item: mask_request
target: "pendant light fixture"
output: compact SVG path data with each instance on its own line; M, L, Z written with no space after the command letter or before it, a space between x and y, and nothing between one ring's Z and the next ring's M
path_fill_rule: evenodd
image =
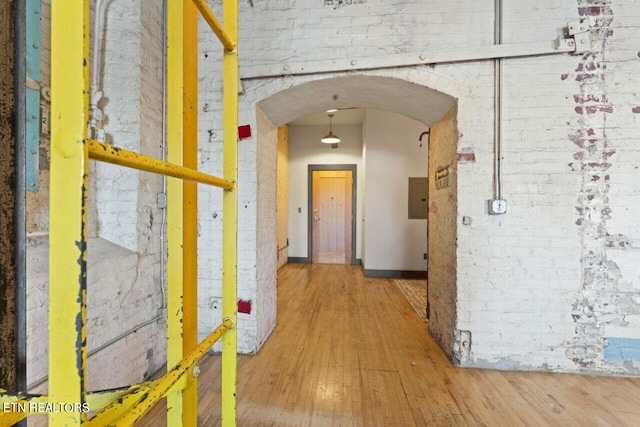
M334 116L334 114L328 114L330 121L330 130L328 134L321 139L321 142L329 144L335 144L340 142L341 141L339 137L332 132L332 119Z

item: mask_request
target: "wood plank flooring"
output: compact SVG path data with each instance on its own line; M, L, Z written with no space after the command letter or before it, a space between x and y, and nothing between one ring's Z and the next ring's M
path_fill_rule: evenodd
M452 366L429 335L427 328L395 285L388 279L364 278L359 267L340 265L313 265L291 264L280 269L278 289L278 325L257 356L239 356L237 402L238 426L577 426L640 426L640 379L463 369ZM220 360L218 355L207 355L201 363L202 374L199 378L199 426L220 426ZM138 426L165 426L164 405L157 405Z

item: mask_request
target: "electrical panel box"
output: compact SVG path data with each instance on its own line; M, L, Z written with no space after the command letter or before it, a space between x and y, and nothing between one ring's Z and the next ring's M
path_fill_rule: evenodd
M504 199L490 199L492 200L488 200L488 213L491 215L506 214L507 210L507 201Z

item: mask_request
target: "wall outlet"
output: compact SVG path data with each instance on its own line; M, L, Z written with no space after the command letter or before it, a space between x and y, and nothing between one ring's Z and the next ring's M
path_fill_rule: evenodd
M212 309L216 310L220 308L221 308L221 299L217 297L210 297L209 300L209 307Z
M488 200L488 213L491 215L506 214L507 210L507 201L504 199L490 199L492 200Z
M423 259L426 260L428 259L428 257L427 253L424 253L423 255Z

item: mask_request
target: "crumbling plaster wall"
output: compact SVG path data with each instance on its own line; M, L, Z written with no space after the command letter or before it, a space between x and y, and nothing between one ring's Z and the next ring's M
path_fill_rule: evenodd
M457 290L456 286L457 270L457 246L456 242L457 228L457 162L457 153L459 132L457 126L457 109L455 105L430 129L428 157L429 161L428 216L428 301L429 331L448 357L460 362L459 348L454 345L454 337L452 333L456 328Z
M629 90L640 70L639 28L640 6L632 2L579 0L580 13L595 22L592 53L583 56L575 68L562 77L577 82L577 89L572 98L575 113L572 121L575 131L569 136L574 145L573 161L568 166L581 176L580 187L576 200L574 218L581 243L581 261L583 269L579 292L573 296L572 317L575 324L574 334L565 345L567 355L579 366L589 370L618 370L624 373L640 374L640 228L638 220L639 200L638 180L640 176L640 149L638 144L640 100L637 90Z

